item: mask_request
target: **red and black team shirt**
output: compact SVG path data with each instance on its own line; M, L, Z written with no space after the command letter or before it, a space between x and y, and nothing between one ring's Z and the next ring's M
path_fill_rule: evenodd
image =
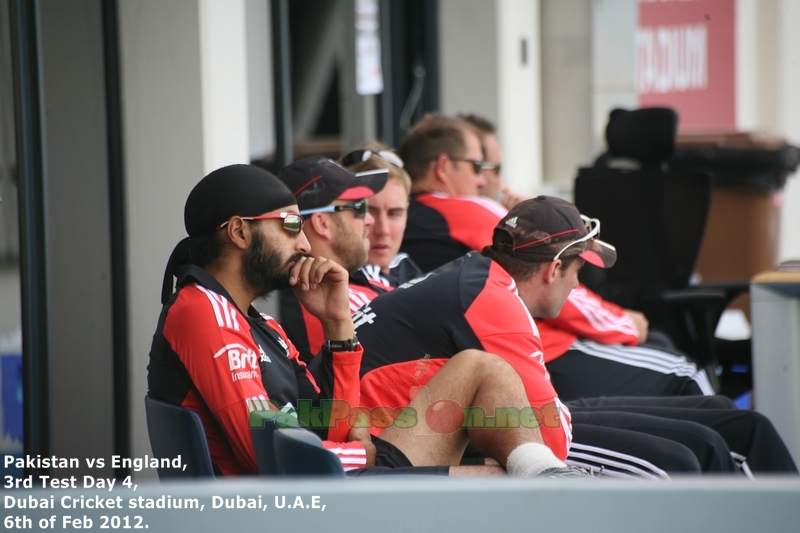
M183 406L198 413L202 419L214 465L224 475L257 473L258 469L248 424L250 411L270 409L268 400L280 407L291 404L296 407L299 399L310 399L316 404L323 398L346 400L353 406L359 405L359 368L363 349L352 352L321 352L318 385L298 356L298 352L276 321L250 307L246 315L239 310L224 288L204 269L190 265L181 268L178 277L178 290L163 308L152 344L148 369L148 393L151 397ZM345 443L350 429L345 420L333 428L316 430L321 438L330 440L324 444L339 455L346 469L365 465L365 453L360 443Z
M385 275L377 265L367 265L349 275L349 301L351 313L356 312L359 308L380 295L390 291L399 285L422 275L422 271L407 255L401 253L394 258L390 265L390 273ZM316 354L320 352L324 341L321 322L307 311L299 302L290 288L279 292L279 307L281 321L288 336L299 351L299 358L309 365Z
M452 196L435 192L422 192L411 195L406 226L401 251L408 254L424 272L429 272L473 250L480 251L487 245L491 245L494 228L508 211L504 207L491 199L475 196Z
M473 252L424 277L405 284L375 299L353 316L358 337L365 349L361 367L361 384L362 404L368 408L406 406L414 395L451 356L466 349L477 349L496 354L506 360L518 373L522 379L531 405L544 413L556 413L555 424L552 416L540 427L545 442L562 461L566 457L571 439L571 424L569 412L559 401L544 364L543 348L536 325L517 293L514 280L500 265L477 253Z

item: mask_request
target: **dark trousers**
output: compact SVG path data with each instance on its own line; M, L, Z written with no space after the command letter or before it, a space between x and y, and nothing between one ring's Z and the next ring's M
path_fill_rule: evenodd
M690 448L697 457L704 471L729 471L730 465L724 457L726 448L738 458L746 460L747 468L753 472L784 472L797 473L797 468L788 450L769 419L754 411L737 409L729 399L720 396L698 397L611 397L587 398L567 403L575 421L601 420L606 424L651 434L679 442ZM635 419L628 419L628 414L660 419L669 422L666 426L630 425L640 423Z
M573 422L573 441L566 462L569 464L602 471L605 476L628 478L667 479L674 474L701 474L702 468L694 452L681 443L668 439L630 429L621 428L606 424L601 420L595 419L593 423Z

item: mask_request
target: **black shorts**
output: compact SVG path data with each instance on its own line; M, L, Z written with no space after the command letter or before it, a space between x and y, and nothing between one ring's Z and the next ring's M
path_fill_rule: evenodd
M377 437L373 436L372 441L376 448L376 453L375 466L367 468L348 471L348 476L387 475L398 475L402 474L447 476L449 473L449 466L438 466L416 467L412 464L402 451L392 444Z

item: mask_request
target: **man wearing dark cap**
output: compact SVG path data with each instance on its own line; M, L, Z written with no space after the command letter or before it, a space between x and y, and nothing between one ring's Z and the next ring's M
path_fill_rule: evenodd
M258 471L248 425L250 411L298 406L300 400L334 399L354 410L360 406L358 372L363 351L355 335L348 302L346 270L331 260L309 256L309 244L302 232L303 220L291 190L272 174L248 165L234 165L213 171L197 184L186 201L184 219L188 236L174 250L165 273L162 296L163 307L151 349L148 370L148 396L196 411L202 419L215 469L223 475L252 474ZM331 408L330 423L316 429L342 460L344 468L432 466L427 472L447 472L449 465L456 465L469 441L513 475L555 475L572 473L542 442L542 434L537 427L481 428L454 428L446 433L433 433L423 407L415 397L408 408L403 407L403 425L391 424L380 439L371 439L358 416L374 414L357 409L354 416L334 417ZM492 410L495 405L529 408L521 381L512 368L496 356L472 349L457 355L427 384L432 394L453 404ZM321 322L326 341L315 361L320 363L318 384L298 359L297 351L276 322L253 309L252 302L272 290L291 286L302 305ZM305 188L318 188L317 179L304 182ZM334 195L339 199L354 187L347 187ZM177 292L172 294L173 277L177 278ZM384 422L384 412L375 418ZM458 474L458 465L449 471Z
M608 476L653 478L668 477L668 473L700 471L736 471L726 439L744 456L757 449L763 459L772 449L785 460L788 454L771 426L771 437L760 443L752 432L737 429L720 436L713 428L729 432L727 416L699 413L697 423L686 412L663 417L639 413L631 406L618 413L607 406L573 409L572 425L551 423L556 419L566 422L570 414L551 385L542 344L534 318L555 318L572 290L578 286L577 274L584 261L608 269L616 260L615 248L597 239L600 222L582 217L573 205L557 198L541 197L521 202L496 226L492 245L479 254L474 252L376 299L353 316L358 335L366 350L361 369L361 395L365 405L404 405L452 355L468 348L494 353L508 362L523 380L530 403L542 416L542 433L546 444L561 458L569 450L568 463L603 469ZM763 465L763 470L793 468L792 460Z
M304 232L309 242L312 255L328 258L343 266L352 276L359 277L359 269L367 263L369 247L367 234L374 221L368 210L368 199L384 188L389 174L383 170L353 174L334 161L320 156L316 156L296 161L282 169L278 176L293 192L301 213L306 219ZM305 309L291 290L282 290L279 299L281 320L288 335L300 352L300 358L308 364L318 352L324 339L320 322ZM350 291L351 300L353 295L354 286ZM359 283L359 278L350 282Z

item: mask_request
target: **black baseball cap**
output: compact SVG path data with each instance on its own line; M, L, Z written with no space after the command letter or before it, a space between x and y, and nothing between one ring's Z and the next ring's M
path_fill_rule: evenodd
M519 203L499 222L494 231L493 246L498 251L530 262L546 262L577 255L590 264L603 268L610 268L616 261L616 250L613 246L598 239L600 224L599 220L589 218L581 214L573 204L557 197L540 196Z
M358 200L371 197L382 190L388 180L388 170L382 169L354 174L333 160L320 156L314 156L296 161L285 167L279 172L278 177L292 192L301 211L330 205L334 200Z

